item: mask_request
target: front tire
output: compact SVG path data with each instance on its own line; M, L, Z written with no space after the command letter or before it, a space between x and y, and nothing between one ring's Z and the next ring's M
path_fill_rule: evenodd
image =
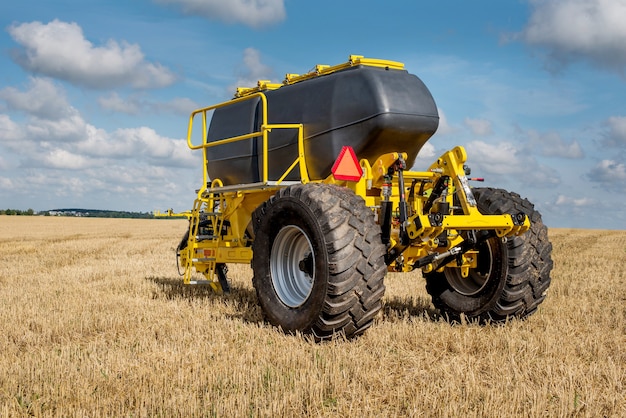
M520 236L508 237L506 242L494 236L478 246L478 267L470 270L468 278L462 277L458 268L446 267L443 272L434 272L425 274L427 291L431 295L434 306L445 316L452 320L459 320L462 314L469 319L498 322L504 321L509 317L523 318L533 313L543 301L551 281L550 275L553 265L551 257L552 245L548 239L547 228L543 223L539 212L534 209L534 205L517 194L500 189L484 188L472 189L480 212L486 215L524 212L529 218L531 225L530 230Z
M298 331L312 335L319 340L342 334L349 338L366 331L381 308L381 301L385 289L383 281L386 271L384 260L385 248L380 239L380 228L375 223L372 211L351 190L324 184L293 185L280 190L253 213L255 236L253 244L253 283L261 306L269 322L289 332Z

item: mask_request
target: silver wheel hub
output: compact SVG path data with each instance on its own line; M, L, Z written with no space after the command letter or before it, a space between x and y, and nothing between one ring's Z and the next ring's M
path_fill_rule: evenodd
M302 229L293 225L289 225L282 228L274 239L270 254L270 270L272 283L278 297L285 305L294 308L301 306L308 298L312 291L315 274L315 258L310 240Z

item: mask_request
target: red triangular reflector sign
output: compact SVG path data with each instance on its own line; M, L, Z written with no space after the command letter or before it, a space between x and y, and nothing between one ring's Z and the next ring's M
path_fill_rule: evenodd
M360 181L363 172L360 166L353 148L348 146L343 146L341 151L331 170L335 179L343 181Z

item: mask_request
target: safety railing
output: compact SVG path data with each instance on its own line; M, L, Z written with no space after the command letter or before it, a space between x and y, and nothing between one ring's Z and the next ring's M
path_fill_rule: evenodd
M298 147L298 154L296 158L286 171L275 180L271 180L274 185L280 185L289 174L299 165L300 180L303 183L309 183L309 179L306 164L304 148L303 125L295 123L289 124L268 124L268 110L267 99L264 93L259 92L243 97L192 111L189 121L187 137L187 142L190 149L195 150L201 149L205 150L209 148L254 138L262 137L262 185L267 185L271 182L268 175L269 134L275 129L297 129L298 133L297 145ZM247 100L253 99L257 96L261 101L261 123L260 130L250 133L208 142L207 119L208 113L216 109L232 105ZM203 140L202 144L196 145L192 144L192 137L194 121L198 114L202 114L202 136ZM203 185L198 191L198 197L201 197L207 188L209 178L208 173L208 168L207 153L203 151Z

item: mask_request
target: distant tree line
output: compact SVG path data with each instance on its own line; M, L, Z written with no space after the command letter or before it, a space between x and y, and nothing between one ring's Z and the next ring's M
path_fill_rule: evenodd
M25 211L16 209L0 209L0 215L9 215L28 216L32 216L36 214L34 210L29 208L29 209Z
M118 211L103 210L79 209L58 209L36 212L32 209L25 210L11 209L0 209L0 215L34 216L32 215L49 216L84 217L117 218L135 218L150 219L154 218L153 212L140 212Z
M82 214L81 216L88 217L113 218L135 218L150 219L155 218L151 212L139 212L117 211L95 210L91 210Z

